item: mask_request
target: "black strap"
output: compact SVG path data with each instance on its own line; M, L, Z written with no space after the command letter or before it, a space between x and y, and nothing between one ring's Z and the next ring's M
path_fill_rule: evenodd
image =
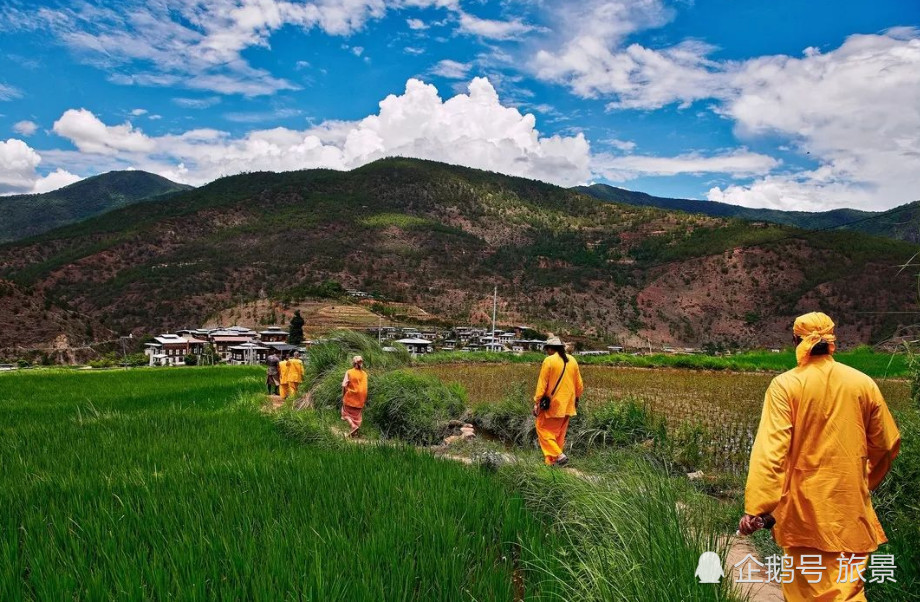
M558 388L565 373L565 372L567 365L567 361L563 359L564 363L564 366L559 378L550 395L551 400L555 394Z

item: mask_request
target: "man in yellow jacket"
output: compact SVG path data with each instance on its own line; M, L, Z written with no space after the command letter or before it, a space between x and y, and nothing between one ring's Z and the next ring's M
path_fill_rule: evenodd
M362 423L362 415L368 393L368 381L367 374L363 368L363 358L359 356L354 356L351 369L347 370L342 382L342 405L341 418L349 424L350 428L349 437L355 437Z
M304 370L304 366L298 351L294 351L292 355L286 362L286 366L282 371L282 398L285 399L290 395L296 395L300 384L303 380Z
M566 354L565 346L558 337L552 337L544 344L547 356L543 361L535 392L533 413L539 442L547 465L554 466L564 466L570 460L563 452L564 444L570 417L576 415L578 405L584 386L578 365L574 358Z
M794 330L798 366L774 378L767 391L758 432L753 446L745 495L745 516L740 520L739 531L747 536L763 526L769 514L775 518L774 538L792 560L791 582L782 584L786 601L825 600L866 600L861 577L870 553L887 540L871 503L870 492L882 482L899 450L901 436L875 382L865 374L834 361L835 340L833 321L823 313L814 312L795 319Z

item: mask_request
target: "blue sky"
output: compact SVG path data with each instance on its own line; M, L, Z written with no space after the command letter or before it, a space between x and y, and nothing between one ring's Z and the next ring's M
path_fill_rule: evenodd
M915 179L920 155L920 3L897 0L856 1L602 0L563 2L544 0L214 0L43 2L11 0L0 7L0 193L45 191L102 171L137 167L195 185L248 169L351 168L386 155L420 156L570 185L597 181L656 194L789 209L818 210L846 206L880 210L920 198Z

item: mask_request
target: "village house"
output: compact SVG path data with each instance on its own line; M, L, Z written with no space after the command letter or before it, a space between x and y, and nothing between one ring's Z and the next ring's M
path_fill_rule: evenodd
M185 337L174 334L164 334L157 337L151 342L145 345L145 353L149 359L149 365L184 365L186 355L201 355L207 342L206 340Z
M272 326L266 330L259 332L259 337L262 343L283 343L287 342L288 334L282 327Z
M432 350L432 342L428 340L419 338L403 338L394 342L404 345L409 350L410 354L415 355L430 353Z
M258 336L256 332L248 329L237 327L217 330L210 332L210 341L221 360L226 361L230 359L231 353L231 347L253 342Z
M265 363L269 351L268 347L252 342L248 342L242 344L229 347L229 363L234 364L248 364Z

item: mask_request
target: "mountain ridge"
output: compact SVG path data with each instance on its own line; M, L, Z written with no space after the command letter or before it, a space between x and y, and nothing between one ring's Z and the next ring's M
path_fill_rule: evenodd
M140 202L155 200L169 194L186 190L193 187L174 182L155 174L138 170L122 170L99 174L47 193L4 196L0 198L0 213L4 218L0 224L0 243L9 242L41 234L59 227L84 220L114 209Z
M632 191L604 184L594 184L587 186L577 186L572 189L605 201L703 214L718 217L744 219L750 221L764 221L797 227L808 230L848 229L876 236L883 236L913 243L920 243L920 201L904 204L889 210L876 212L845 208L819 212L790 211L761 208L751 208L713 201L659 197L642 192Z
M492 287L499 286L499 319L506 323L526 323L561 334L627 343L646 342L698 347L710 343L744 346L786 345L791 323L796 314L823 308L838 320L842 342L875 342L891 334L900 324L895 311L915 310L912 276L897 270L915 251L906 243L850 232L829 231L819 238L790 227L606 202L546 183L423 160L386 158L348 172L317 170L239 174L170 197L163 202L134 204L24 241L0 246L0 278L102 325L88 329L140 334L201 324L220 311L255 299L301 300L327 280L418 306L435 316L456 323L489 321Z

